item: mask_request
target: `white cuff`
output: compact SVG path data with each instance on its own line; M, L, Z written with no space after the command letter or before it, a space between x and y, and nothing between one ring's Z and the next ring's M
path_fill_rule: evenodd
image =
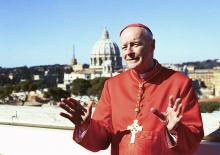
M75 134L75 140L78 144L79 143L82 141L86 134L88 129L79 129L81 128L77 129L77 130L73 132L77 132Z
M170 148L172 148L176 146L177 144L177 133L175 132L170 133L167 128L166 130L166 137L169 149Z

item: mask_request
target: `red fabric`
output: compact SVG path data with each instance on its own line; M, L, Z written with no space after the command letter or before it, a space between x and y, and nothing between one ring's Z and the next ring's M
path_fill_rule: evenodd
M165 68L158 64L157 65L150 77L147 77L147 82L144 86L144 93L142 102L143 106L139 115L138 116L138 122L143 127L142 131L136 134L135 144L130 144L130 134L126 127L132 124L135 117L135 113L134 111L137 99L138 89L138 84L137 80L140 80L133 70L129 70L106 81L101 98L94 113L87 132L85 136L79 144L92 151L98 151L107 148L111 143L111 154L114 155L191 155L196 149L203 136L203 128L197 98L193 89L191 80L182 74ZM150 108L153 106L157 108L161 111L165 111L168 105L169 97L172 95L174 99L181 98L183 107L182 109L183 113L183 117L177 129L177 145L171 148L168 146L166 132L164 125L155 115L150 112Z

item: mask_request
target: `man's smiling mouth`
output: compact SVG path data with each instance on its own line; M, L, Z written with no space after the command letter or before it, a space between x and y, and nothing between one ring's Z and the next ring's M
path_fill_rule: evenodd
M135 57L137 58L131 58L125 59L128 61L135 61L139 60L139 57Z

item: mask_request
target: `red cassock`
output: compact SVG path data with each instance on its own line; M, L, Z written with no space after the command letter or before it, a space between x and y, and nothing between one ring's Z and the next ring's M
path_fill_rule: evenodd
M111 143L111 154L114 155L190 155L196 150L203 136L203 127L197 98L194 90L192 86L192 81L186 76L181 73L162 67L158 62L156 66L151 72L149 77L142 79L131 69L124 72L106 81L102 93L102 95L92 117L88 130L82 140L78 143L89 150L96 151L107 149ZM174 147L170 147L168 143L167 132L165 125L150 110L151 107L156 107L160 112L165 112L168 105L170 96L173 96L174 100L181 97L182 109L182 114L183 116L176 130L177 132L177 142ZM143 98L141 101L141 110L137 118L138 122L142 127L142 131L137 133L135 139L135 144L130 143L131 134L127 127L133 123L136 115L134 111L137 103L137 96L139 89L138 82L145 81ZM76 134L80 127L76 127L72 138L76 140Z

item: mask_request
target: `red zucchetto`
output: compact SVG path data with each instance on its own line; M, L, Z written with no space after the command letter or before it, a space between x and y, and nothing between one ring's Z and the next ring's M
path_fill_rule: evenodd
M151 33L153 35L152 31L146 26L144 24L138 23L132 23L134 24L130 24L124 27L120 32L120 37L122 33L126 28L131 27L141 27L145 29Z

